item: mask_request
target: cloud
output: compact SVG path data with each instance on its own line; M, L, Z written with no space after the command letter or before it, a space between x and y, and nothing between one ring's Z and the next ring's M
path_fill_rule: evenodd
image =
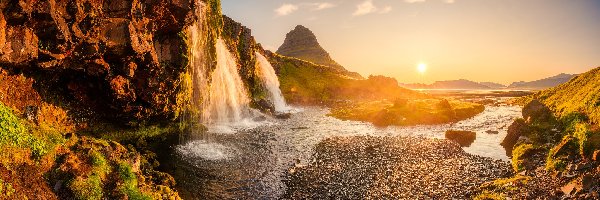
M372 0L367 0L357 5L356 10L353 14L353 16L358 16L365 15L371 13L376 12L377 8L376 7L373 3Z
M275 8L275 13L279 16L283 16L288 15L298 10L298 6L293 4L283 4L283 5L276 9Z
M384 14L388 13L392 11L392 7L391 6L387 6L385 7L379 11L380 14Z
M353 16L359 16L368 14L373 13L385 14L390 12L392 11L392 7L390 6L386 6L382 8L381 9L376 6L373 4L373 0L365 0L365 1L357 5L356 8L355 13L354 11Z
M404 0L405 2L410 3L417 3L424 2L427 0Z
M311 5L315 7L314 8L313 10L322 10L335 7L336 5L331 3L325 2L321 2L323 3L314 3Z

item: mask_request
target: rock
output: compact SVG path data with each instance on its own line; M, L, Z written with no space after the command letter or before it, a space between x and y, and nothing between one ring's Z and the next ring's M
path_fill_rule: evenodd
M523 118L528 122L536 121L545 122L549 121L554 120L554 117L551 111L546 105L542 104L539 100L535 99L525 105L522 111Z
M373 125L383 127L396 124L404 119L399 113L393 112L387 109L383 109L377 113L373 118L372 121Z
M553 152L552 157L557 157L563 155L568 155L572 152L578 152L578 145L574 137L565 137L560 143L553 148Z
M266 113L270 113L274 112L275 108L274 105L270 102L264 99L259 99L261 100L256 101L257 106L259 110L262 110L268 112Z
M280 114L275 114L275 118L280 119L287 119L291 118L291 115L293 114L289 113L278 113Z
M600 160L600 150L595 150L597 151L594 151L592 158L593 161L599 162Z
M64 100L70 100L69 104L75 113L90 113L93 117L115 119L173 119L183 105L181 98L187 88L181 86L182 76L190 71L186 68L189 59L184 49L189 49L182 33L196 19L204 20L201 24L217 24L209 21L220 20L221 13L216 14L210 9L196 12L195 1L189 0L161 1L33 1L16 0L0 2L0 65L9 70L17 67L19 71L28 72L45 91L53 90L66 92ZM202 28L203 41L208 41L221 27ZM211 51L206 51L201 57L208 63L212 62ZM201 0L198 9L213 6L211 1ZM253 68L244 70L254 72ZM126 77L127 81L123 79L114 77ZM201 45L213 45L209 42ZM129 109L133 107L140 109Z
M117 101L123 103L121 104L126 104L130 102L135 101L136 97L136 95L131 85L130 86L130 81L122 76L118 76L114 78L110 81L110 83L111 89L114 97Z
M508 128L507 134L501 143L502 146L506 149L507 149L507 152L512 151L513 148L516 143L521 136L522 135L528 132L528 127L524 120L520 119L516 119Z
M564 194L569 195L573 194L574 192L579 190L582 187L575 181L573 181L562 187L561 186L561 190Z
M253 121L258 122L266 121L268 119L264 116L259 116L254 118L253 117Z
M16 65L27 65L31 61L37 59L38 55L38 37L34 34L33 29L22 26L7 26L2 17L0 17L0 29L3 29L0 32L0 63L6 63Z
M579 171L585 170L590 168L592 167L590 163L580 163L576 165L575 164L574 170Z
M461 146L466 147L470 146L475 140L476 138L476 133L471 131L459 131L449 130L445 132L445 138L456 142L460 144Z
M581 178L582 188L582 189L587 191L591 189L591 188L597 184L597 180L593 179L595 178L588 174L586 174Z
M489 134L498 134L499 132L500 131L492 130L487 130L486 133Z

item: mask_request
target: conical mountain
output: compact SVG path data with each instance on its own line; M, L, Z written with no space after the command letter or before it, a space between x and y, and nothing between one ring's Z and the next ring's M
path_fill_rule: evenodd
M280 46L276 53L286 56L293 57L312 62L316 64L328 66L338 69L342 70L347 71L345 68L332 59L327 51L322 48L313 32L307 28L301 25L297 25L295 29L287 33L284 43Z

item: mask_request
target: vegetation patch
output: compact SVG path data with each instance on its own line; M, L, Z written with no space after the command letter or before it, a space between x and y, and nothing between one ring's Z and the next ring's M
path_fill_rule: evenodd
M512 154L512 162L513 168L517 173L526 169L526 159L536 152L537 148L532 144L524 143L520 144L519 144L513 149Z
M13 187L11 183L5 183L4 180L0 179L0 198L3 199L10 199L13 195L15 193L15 189Z
M340 119L372 122L374 125L381 126L395 125L404 126L422 124L440 124L454 122L470 118L484 111L484 106L480 104L458 101L450 101L443 99L417 99L413 100L403 99L398 99L392 102L386 100L380 101L375 101L352 103L337 106L332 108L329 115Z
M133 171L131 165L130 165L126 163L119 163L118 165L118 169L119 177L120 177L122 181L122 185L119 186L119 191L120 191L124 194L130 199L137 200L149 200L153 199L151 197L146 195L141 192L138 186L138 181L137 176Z
M0 103L0 149L11 149L6 147L8 146L16 148L29 150L33 159L38 160L48 153L58 144L64 142L64 138L57 131L51 130L44 130L31 124L31 123L21 119L14 114L13 110ZM2 151L0 154L11 154L13 152ZM4 161L1 163L10 163L10 161ZM2 159L7 157L2 155Z
M504 200L506 199L505 195L504 195L500 193L492 192L488 191L484 191L474 197L472 198L475 200Z

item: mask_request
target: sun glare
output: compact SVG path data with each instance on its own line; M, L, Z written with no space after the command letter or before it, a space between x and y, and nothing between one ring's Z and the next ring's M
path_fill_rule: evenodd
M427 65L424 63L420 63L419 65L418 63L417 70L420 74L424 74L427 70Z

